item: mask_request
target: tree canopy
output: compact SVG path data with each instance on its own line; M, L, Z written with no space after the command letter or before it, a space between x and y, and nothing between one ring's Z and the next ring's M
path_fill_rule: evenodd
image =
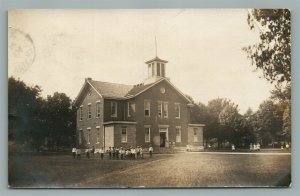
M252 60L252 65L256 66L256 68L262 70L265 78L272 83L274 83L279 86L286 85L290 85L291 81L291 15L289 9L253 9L249 10L248 19L248 24L252 30L256 25L260 31L260 42L246 47L244 49L247 53L248 57Z

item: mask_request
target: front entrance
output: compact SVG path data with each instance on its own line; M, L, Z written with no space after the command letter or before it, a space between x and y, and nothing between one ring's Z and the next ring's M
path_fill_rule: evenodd
M160 147L165 148L165 147L169 147L168 142L168 128L162 127L159 128L160 140Z
M160 147L166 147L166 132L160 132Z

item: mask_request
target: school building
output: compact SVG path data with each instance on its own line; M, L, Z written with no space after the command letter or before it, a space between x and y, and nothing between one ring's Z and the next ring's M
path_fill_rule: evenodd
M191 114L190 110L193 105L189 99L178 89L174 86L166 76L166 65L168 62L157 57L146 62L148 73L148 77L143 83L135 85L118 84L93 80L92 78L86 78L82 87L73 105L77 108L76 143L77 148L87 148L93 146L96 148L121 147L140 146L147 147L151 144L155 148L167 148L171 145L177 147L184 147L189 144L203 149L203 129L204 125L201 122L191 123Z

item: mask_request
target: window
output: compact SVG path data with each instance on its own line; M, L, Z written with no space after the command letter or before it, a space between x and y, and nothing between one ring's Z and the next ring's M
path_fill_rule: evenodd
M127 128L126 127L122 127L121 138L121 142L127 142Z
M128 102L127 107L128 105L127 109L128 113L128 117L130 117L133 112L134 114L135 110L135 104L133 103Z
M150 127L145 127L145 142L150 142Z
M79 118L81 122L83 119L83 106L80 106L79 111Z
M177 126L176 129L176 142L181 142L181 127Z
M88 107L88 119L92 118L91 117L91 104L89 102Z
M91 128L87 128L87 144L90 144L90 133L91 135L90 131L91 133Z
M158 117L162 117L162 105L163 105L161 101L158 101Z
M81 144L82 144L82 134L83 130L81 129L80 128L78 135L78 143Z
M98 125L96 128L97 133L97 137L96 140L97 138L96 143L99 144L100 142L100 128Z
M158 117L162 117L163 116L164 118L168 118L168 102L166 102L158 101Z
M161 71L160 70L160 63L157 63L157 76L160 76Z
M164 78L165 76L165 68L164 64L161 64L161 74Z
M144 103L144 115L147 117L151 116L150 115L150 101L149 100L145 100Z
M96 103L96 117L100 117L100 101L99 101L97 102Z
M111 117L117 117L117 102L111 102Z
M155 74L155 67L153 63L151 63L152 69L152 76L156 75Z
M197 128L195 128L193 129L194 135L194 142L198 142Z
M131 103L130 106L132 112L134 113L135 111L135 103Z
M180 118L180 103L175 103L175 118Z
M151 73L152 69L151 64L148 64L148 77L152 76L151 75Z
M168 118L168 102L164 102L163 105L163 114L164 118Z

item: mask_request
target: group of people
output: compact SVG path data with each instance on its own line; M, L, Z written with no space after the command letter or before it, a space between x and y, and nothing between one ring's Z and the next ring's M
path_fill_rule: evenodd
M125 148L121 147L110 147L105 151L103 147L99 149L96 150L94 146L93 147L85 150L86 158L90 159L92 157L90 156L95 157L95 153L99 153L100 155L100 159L103 160L104 158L104 154L107 154L109 159L116 160L124 160L133 159L131 160L138 159L144 159L144 153L145 149L141 146ZM76 147L73 147L72 150L73 159L77 159L80 160L81 158L81 149L76 149ZM151 159L153 152L153 147L150 145L148 149L149 155Z

